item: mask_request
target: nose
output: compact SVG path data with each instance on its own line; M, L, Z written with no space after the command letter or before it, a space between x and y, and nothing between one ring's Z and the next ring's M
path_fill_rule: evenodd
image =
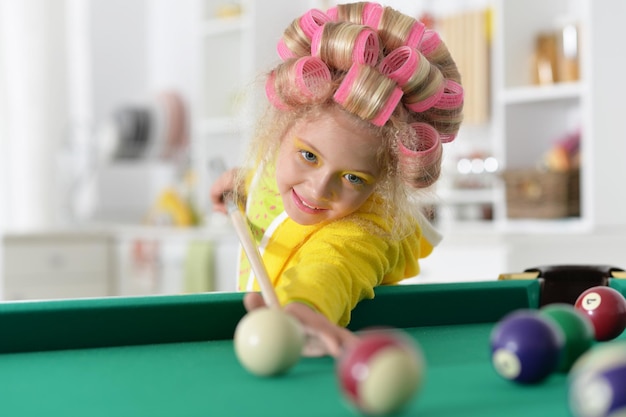
M319 172L311 178L310 185L311 196L319 201L331 201L336 198L338 191L336 177L330 173Z

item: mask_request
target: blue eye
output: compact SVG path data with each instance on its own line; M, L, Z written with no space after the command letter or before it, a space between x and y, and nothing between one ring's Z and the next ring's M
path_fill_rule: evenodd
M317 156L313 153L309 151L303 150L301 150L299 151L303 159L308 162L316 162L317 160Z
M360 185L364 184L364 180L356 175L352 174L345 174L344 177L349 182L352 184L356 185Z

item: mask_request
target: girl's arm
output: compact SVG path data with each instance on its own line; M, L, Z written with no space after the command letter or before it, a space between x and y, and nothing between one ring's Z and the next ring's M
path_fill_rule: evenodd
M305 356L317 356L330 355L338 359L342 352L354 344L358 339L356 335L348 330L331 322L323 315L315 311L307 305L299 302L293 302L288 304L284 307L285 311L299 320L308 336L315 340L316 338L319 343L306 343L303 354ZM247 311L251 311L257 308L266 306L260 293L247 293L244 299L244 304Z

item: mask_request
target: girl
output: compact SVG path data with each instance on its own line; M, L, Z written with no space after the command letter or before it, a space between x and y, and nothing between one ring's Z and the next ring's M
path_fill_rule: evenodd
M258 244L281 305L324 341L328 353L337 356L345 346L354 342L355 336L344 328L349 323L351 311L361 300L374 297L375 286L393 284L419 273L418 259L427 256L440 238L423 218L416 203L415 192L433 184L439 176L442 156L442 144L455 138L462 119L463 92L458 71L447 49L436 33L426 29L422 23L391 8L374 3L342 4L325 12L314 9L293 21L277 46L282 61L268 75L265 89L271 105L251 143L248 165L223 174L210 189L214 209L226 213L223 196L231 192L245 210L246 216ZM239 270L239 290L248 291L244 303L249 311L264 304L246 258L242 257Z

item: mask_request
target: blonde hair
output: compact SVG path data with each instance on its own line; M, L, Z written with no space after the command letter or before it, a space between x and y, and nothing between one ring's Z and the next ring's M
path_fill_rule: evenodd
M384 174L376 191L382 195L394 219L401 219L414 210L409 197L412 191L429 187L438 179L441 170L442 144L455 139L462 121L463 93L460 74L447 48L436 33L426 29L422 23L389 7L369 2L340 4L325 13L315 8L295 19L286 29L278 45L278 52L282 60L267 76L266 93L272 105L261 119L257 134L250 146L252 162L264 164L272 160L283 136L299 120L317 115L333 106L351 115L357 124L381 137L382 143L379 159Z

